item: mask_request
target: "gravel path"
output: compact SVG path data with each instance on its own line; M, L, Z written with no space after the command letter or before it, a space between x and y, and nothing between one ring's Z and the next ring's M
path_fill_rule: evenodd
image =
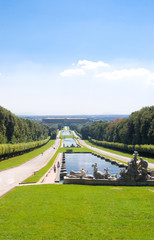
M41 154L30 160L16 167L11 168L0 172L0 197L12 189L17 186L23 181L27 178L31 176L34 172L35 171L37 171L46 165L50 160L57 150L60 144L60 139L56 139L54 145L44 152L43 155Z

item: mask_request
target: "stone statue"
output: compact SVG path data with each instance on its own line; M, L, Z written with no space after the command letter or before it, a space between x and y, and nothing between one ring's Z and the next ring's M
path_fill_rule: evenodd
M98 171L97 163L93 164L92 163L92 167L94 167L93 171L93 175L95 179L102 179L113 180L117 180L117 177L118 173L114 174L116 175L111 175L109 172L110 169L108 168L104 169L105 171L105 173L104 173L100 171Z
M66 176L68 178L86 178L93 179L93 176L91 175L86 175L87 171L82 168L80 171L73 171L73 170L69 172L71 173Z
M92 167L94 167L93 171L93 175L95 179L105 179L105 174L100 171L98 171L97 163L93 164L92 163Z
M105 170L105 174L103 175L105 175L105 179L109 179L111 176L111 174L109 172L110 169L107 167L107 168L103 170Z
M147 172L148 162L144 160L142 159L144 158L140 158L140 162L137 157L138 156L138 152L136 150L133 155L135 157L128 163L128 167L127 170L123 169L121 170L120 175L121 175L121 179L130 181L136 181L147 180L148 178L148 170Z

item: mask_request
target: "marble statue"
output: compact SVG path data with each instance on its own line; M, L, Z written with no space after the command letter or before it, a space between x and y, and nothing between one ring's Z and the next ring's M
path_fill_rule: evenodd
M87 171L82 168L80 171L72 171L74 170L70 171L70 175L69 173L66 177L71 178L86 178L93 179L93 176L91 175L86 175Z
M128 163L128 167L127 170L123 169L122 169L120 173L121 177L121 179L130 181L142 181L140 180L144 181L150 178L150 174L148 177L148 169L147 171L148 166L148 162L144 160L143 160L142 156L139 161L137 157L138 156L138 152L136 150L133 155L135 157Z
M93 164L92 165L93 169L94 167L93 171L93 175L95 179L105 179L105 174L103 172L99 171L98 170L97 163Z
M100 171L98 171L97 163L93 164L92 165L93 169L94 167L93 171L93 175L95 179L102 179L113 180L117 180L118 176L118 173L114 174L116 175L111 175L109 172L110 169L108 168L104 169L105 171L105 173L104 173Z

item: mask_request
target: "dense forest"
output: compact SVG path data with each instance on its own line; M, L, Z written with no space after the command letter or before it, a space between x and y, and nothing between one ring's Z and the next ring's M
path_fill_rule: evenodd
M25 119L20 118L13 114L11 112L0 106L0 144L5 143L21 143L26 142L39 141L45 139L49 136L52 138L56 138L56 129L50 128L49 126L37 123L37 122L31 120Z
M150 106L152 107L145 107L143 108L139 111L133 112L129 117L129 118L116 119L116 120L112 122L108 122L98 121L94 122L88 126L86 126L82 127L80 131L82 135L83 139L88 139L88 137L101 141L115 142L119 143L130 144L134 145L137 144L154 144L154 106Z

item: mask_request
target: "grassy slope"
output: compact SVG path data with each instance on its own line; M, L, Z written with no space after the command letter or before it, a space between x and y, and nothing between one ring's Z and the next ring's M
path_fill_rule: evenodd
M9 168L17 166L33 158L34 157L35 157L43 152L53 145L53 143L56 141L54 140L50 140L47 144L28 153L26 153L22 155L15 157L10 158L2 161L0 163L0 170L4 170Z
M101 147L95 144L93 144L87 140L83 140L89 145L95 147L99 149L101 149L108 152L114 153L119 155L128 157L132 158L132 154L134 153L131 154L118 151L103 147ZM148 157L144 158L146 160L151 163L154 163L154 159L152 158L146 158Z
M121 187L117 188L113 187L97 186L57 185L38 185L34 186L29 186L19 187L15 189L0 200L0 212L1 216L0 221L0 239L11 240L25 239L50 240L48 239L69 240L88 240L86 239L95 240L99 239L112 240L128 240L132 239L137 240L152 240L154 235L154 230L152 226L154 225L154 214L153 210L154 192L154 188L150 187L151 191L150 192L149 187Z

